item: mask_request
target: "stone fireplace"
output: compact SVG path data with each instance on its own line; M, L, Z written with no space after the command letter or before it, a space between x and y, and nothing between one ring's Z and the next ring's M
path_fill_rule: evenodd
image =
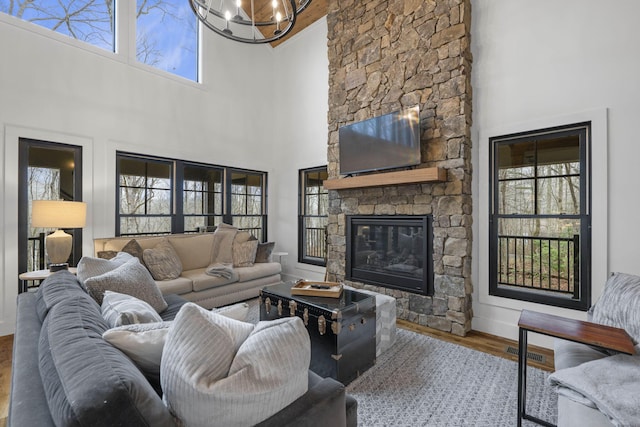
M328 278L396 297L398 318L463 336L471 329L472 310L471 253L472 242L471 153L471 103L470 0L379 0L364 2L349 0L329 0L328 28L329 84L329 113L328 170L330 179L339 179L338 128L344 125L415 105L420 106L421 162L418 168L438 167L446 171L446 179L396 185L381 184L370 187L330 190L327 273ZM347 269L347 254L356 243L348 242L349 218L363 216L428 216L432 222L431 246L433 286L425 292L404 290L398 286L379 286Z

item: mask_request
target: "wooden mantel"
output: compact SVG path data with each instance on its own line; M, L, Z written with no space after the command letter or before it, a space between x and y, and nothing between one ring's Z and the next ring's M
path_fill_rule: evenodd
M323 184L326 190L337 190L381 186L431 182L439 182L446 181L447 173L445 169L437 167L431 167L429 168L421 168L409 170L393 172L379 173L350 177L325 180Z

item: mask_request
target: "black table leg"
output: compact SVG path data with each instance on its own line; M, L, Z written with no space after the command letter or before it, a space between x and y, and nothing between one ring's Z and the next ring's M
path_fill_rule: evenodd
M526 394L526 370L527 368L526 363L527 341L527 330L520 328L519 331L519 341L518 364L518 410L517 427L521 427L524 414L525 416Z
M526 384L527 362L527 330L519 327L519 341L518 364L518 408L517 427L522 427L522 420L525 419L547 427L556 427L555 425L530 415L526 415Z

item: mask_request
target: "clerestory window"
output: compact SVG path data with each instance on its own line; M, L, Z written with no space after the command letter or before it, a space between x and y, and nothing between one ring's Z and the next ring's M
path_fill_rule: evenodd
M128 46L135 46L135 57L138 62L193 81L198 81L198 20L186 0L139 0L132 2L125 0L17 0L15 1L0 1L0 12L4 13L115 54L129 56L127 52ZM119 21L118 16L131 16L130 20L135 22L135 32L130 31L127 20ZM120 46L116 44L116 34L123 34L128 40ZM123 13L115 13L118 9Z
M591 293L590 263L591 256L590 157L590 123L581 123L561 127L490 138L491 179L490 188L490 294L498 296L575 309L587 310L590 305Z

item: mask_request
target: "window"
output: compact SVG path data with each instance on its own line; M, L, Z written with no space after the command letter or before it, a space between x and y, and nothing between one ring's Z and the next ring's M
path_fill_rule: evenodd
M192 232L211 230L220 223L224 222L251 232L258 240L266 241L266 173L262 172L242 170L226 167L123 153L117 153L117 175L118 181L116 235L141 235Z
M183 0L138 0L134 3L127 0L100 1L96 0L68 0L0 1L0 11L75 39L119 55L128 56L127 46L136 46L136 58L139 62L193 81L198 81L198 21L188 2ZM136 32L130 32L126 22L121 23L116 18L116 6L129 15L135 14ZM130 41L117 48L123 52L116 52L115 33L123 34Z
M300 186L298 241L299 241L298 256L298 262L326 266L326 229L328 221L328 192L323 186L323 181L328 178L327 166L300 170L299 174Z
M221 168L214 168L206 166L190 165L185 165L184 169L183 190L183 202L184 230L189 231L211 229L223 221L223 185L224 170Z
M136 51L136 58L140 62L197 82L198 21L190 6L188 1L182 0L137 0Z
M568 308L586 310L590 305L591 218L590 213L590 123L582 123L551 129L546 129L513 135L490 138L491 162L490 228L490 294Z
M90 44L111 52L115 52L115 34L114 30L115 18L115 3L111 1L83 0L68 0L64 1L54 0L43 0L39 1L0 1L0 11L59 33Z
M119 209L119 219L116 234L122 235L157 234L170 233L172 229L172 162L146 159L142 158L122 157L118 161L119 193L118 203Z
M265 186L263 173L256 173L236 171L230 171L230 178L231 185L230 190L230 208L231 224L241 229L249 231L260 240L264 227L266 216L264 193L263 190Z

